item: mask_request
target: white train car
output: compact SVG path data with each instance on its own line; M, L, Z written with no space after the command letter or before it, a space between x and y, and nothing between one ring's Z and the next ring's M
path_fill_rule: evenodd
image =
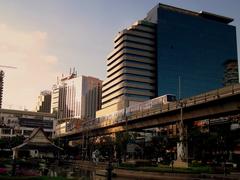
M160 96L156 98L146 101L143 102L135 105L132 105L126 108L126 115L128 116L140 111L149 110L149 109L161 107L163 105L167 104L171 102L175 102L176 100L176 96L172 94L165 94L167 95Z
M160 96L151 100L152 106L153 107L155 105L163 105L167 104L171 102L175 102L176 100L176 96L172 94L165 94L167 95Z
M125 120L126 116L130 116L136 113L148 110L155 108L161 108L162 106L171 102L175 102L176 100L176 96L172 94L167 94L150 100L138 103L135 104L130 106L125 109L122 109L118 111L112 113L95 119L93 122L89 121L87 125L86 123L87 126L92 126L93 124L96 126L101 126L119 123L121 121Z

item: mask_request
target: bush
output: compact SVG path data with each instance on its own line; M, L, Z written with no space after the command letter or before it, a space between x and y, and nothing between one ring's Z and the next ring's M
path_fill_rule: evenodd
M206 167L201 161L193 160L190 165L192 167Z
M120 166L120 167L133 168L135 167L135 164L129 163L122 163Z
M122 167L142 167L145 166L143 167L148 166L156 166L156 164L155 164L150 160L131 160L133 161L129 161L121 164Z

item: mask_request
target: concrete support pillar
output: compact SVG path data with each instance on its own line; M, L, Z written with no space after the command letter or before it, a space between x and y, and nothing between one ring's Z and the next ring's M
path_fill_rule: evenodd
M188 159L188 151L187 134L187 126L185 125L181 122L179 124L179 142L177 144L177 160L183 161L187 161Z
M183 121L183 109L181 106L180 113L180 122L178 123L179 135L179 142L177 144L177 159L174 163L174 167L182 167L187 168L188 166L188 149L187 132L188 134L187 126Z
M113 133L112 137L113 139L113 143L112 141L113 145L113 158L116 159L117 157L116 145L115 141L116 143L116 133Z
M88 133L85 137L85 151L86 149L85 154L85 158L86 160L90 160L91 154L90 153L89 144L89 140Z
M178 142L177 145L177 161L186 162L187 164L188 158L188 149L187 142Z

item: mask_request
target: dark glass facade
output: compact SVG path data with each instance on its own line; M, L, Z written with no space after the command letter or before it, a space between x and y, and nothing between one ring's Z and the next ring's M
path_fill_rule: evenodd
M174 94L179 95L179 78L180 80L181 98L187 97L199 94L210 90L219 88L223 86L224 72L224 63L230 59L237 59L236 27L228 24L233 20L228 18L204 12L198 13L180 9L160 4L148 13L147 20L157 23L157 96L160 96L164 94Z

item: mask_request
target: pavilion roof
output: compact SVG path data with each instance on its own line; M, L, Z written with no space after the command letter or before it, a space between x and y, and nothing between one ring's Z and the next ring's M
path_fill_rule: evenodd
M27 139L21 144L11 149L14 150L27 150L36 149L40 151L54 151L63 150L63 149L57 146L53 143L51 141L46 135L43 130L42 128L35 128L31 134L28 139Z

